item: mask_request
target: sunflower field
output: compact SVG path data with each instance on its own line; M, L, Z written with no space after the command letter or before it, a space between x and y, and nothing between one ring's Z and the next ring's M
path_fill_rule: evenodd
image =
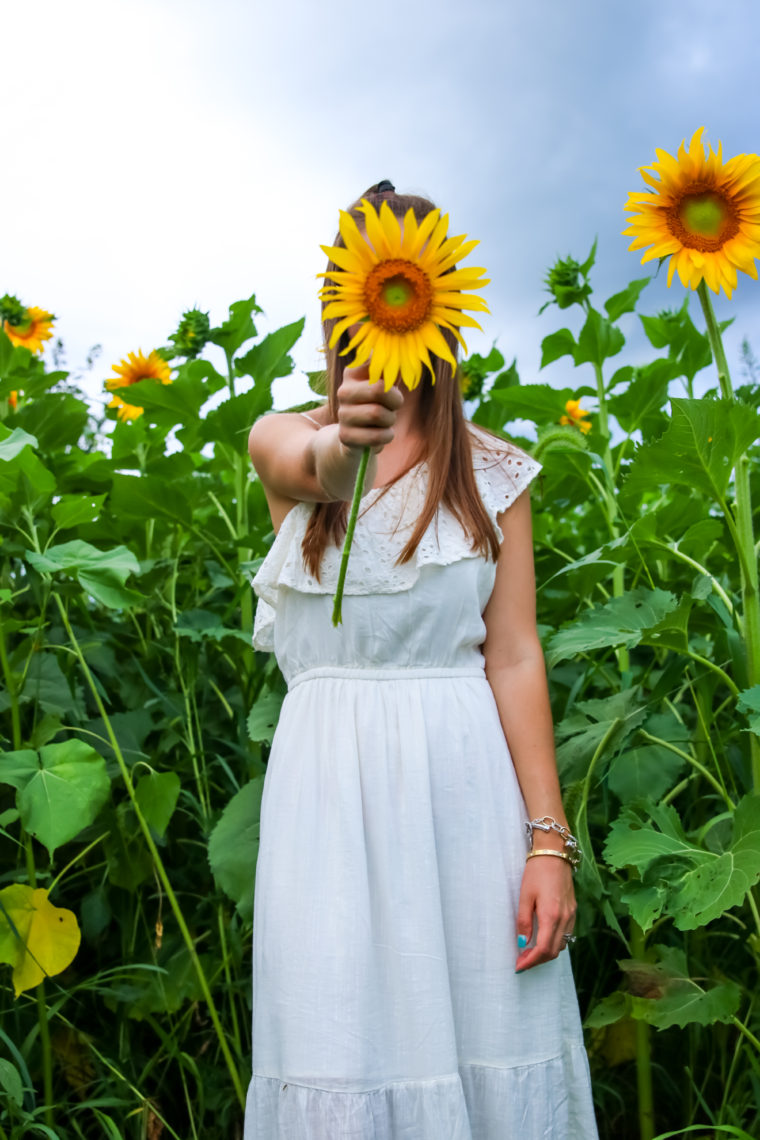
M0 333L0 831L0 1140L22 1137L205 1140L240 1138L250 1061L250 949L259 810L266 762L285 687L272 657L252 651L252 576L273 539L264 493L246 458L248 427L272 407L272 382L289 374L302 320L260 338L255 297L235 302L216 328L199 310L186 314L165 347L122 361L98 407L42 351L54 318L5 296ZM548 666L560 769L570 821L586 856L576 879L580 907L573 961L587 1037L600 1133L607 1140L760 1136L760 909L760 625L755 504L760 503L760 371L748 345L732 379L703 281L698 312L684 302L658 314L645 312L647 276L602 301L593 292L594 250L582 264L569 257L550 268L541 365L547 381L526 383L496 350L464 360L460 380L471 419L523 446L544 465L532 492L540 627ZM648 363L626 363L625 334L635 321L652 347ZM572 389L549 383L557 360L574 365ZM313 373L314 402L321 403L325 377Z

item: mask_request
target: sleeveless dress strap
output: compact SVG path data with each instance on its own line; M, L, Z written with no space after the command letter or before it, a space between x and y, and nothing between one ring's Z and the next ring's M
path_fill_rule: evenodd
M321 428L323 425L318 422L315 418L306 412L300 412L299 414L307 419L314 424L317 428Z

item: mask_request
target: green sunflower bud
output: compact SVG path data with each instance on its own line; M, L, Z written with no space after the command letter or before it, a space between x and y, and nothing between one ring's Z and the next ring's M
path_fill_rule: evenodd
M558 259L545 278L546 289L552 294L553 301L562 309L567 308L574 304L582 304L592 291L589 285L584 272L584 268L571 257L563 259Z
M27 319L27 310L17 297L6 293L0 300L0 325L5 321L10 325L14 327L24 324Z
M191 309L184 313L176 331L169 338L177 355L191 359L196 358L203 349L209 338L210 330L209 314L196 309Z

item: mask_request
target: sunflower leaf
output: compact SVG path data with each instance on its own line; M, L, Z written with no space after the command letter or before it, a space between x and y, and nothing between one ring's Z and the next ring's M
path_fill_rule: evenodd
M248 719L248 730L249 738L255 742L265 742L271 744L273 738L284 697L283 693L264 687L250 712Z
M584 394L593 394L590 389L555 388L548 384L527 384L504 388L492 389L489 395L490 400L504 407L505 411L505 422L515 419L525 419L537 424L557 423L564 412L567 401L578 398Z
M678 369L670 359L661 358L636 370L632 379L623 392L609 397L608 406L609 410L617 419L621 427L629 434L642 427L645 420L650 421L650 427L667 425L661 411L668 398L669 382L678 375Z
M219 886L235 903L240 914L244 917L250 917L252 913L256 861L258 857L260 824L259 820L264 781L264 776L257 776L238 791L228 803L210 836L208 847L208 859L210 867Z
M736 461L760 435L760 415L757 410L736 402L719 399L680 399L671 399L672 419L667 431L657 441L638 447L621 492L626 498L657 485L677 484L696 489L715 501L722 502Z
M655 627L677 607L677 598L673 593L659 589L650 590L640 586L619 597L613 598L604 605L585 612L560 629L550 640L547 647L547 663L550 668L566 658L594 649L624 645L630 647L638 644L646 631Z
M606 359L619 353L625 344L625 337L619 329L592 307L578 338L578 343L574 354L575 366L585 363L591 363L600 367Z
M760 685L756 685L740 693L737 703L737 709L747 715L749 722L749 728L755 734L760 735Z
M570 329L562 328L554 333L550 334L543 339L541 343L542 354L540 368L542 369L547 365L566 355L573 355L577 347L575 339Z
M251 376L257 385L269 387L274 379L290 375L294 367L292 359L288 354L303 332L305 318L278 329L264 338L261 342L255 345L243 356L236 358L235 369L238 374Z
M218 327L211 330L209 340L213 343L219 345L230 360L246 341L256 336L256 329L252 318L252 314L262 312L255 299L255 294L249 298L232 303L229 308L229 318Z
M31 551L26 552L27 561L41 573L63 572L77 579L85 591L110 608L126 608L143 600L141 594L124 589L125 579L131 574L140 574L140 568L136 558L126 547L120 546L108 551L102 551L79 539L48 548L44 555Z
M609 298L604 304L609 320L616 321L623 313L633 312L642 291L651 280L651 277L631 281L625 289Z

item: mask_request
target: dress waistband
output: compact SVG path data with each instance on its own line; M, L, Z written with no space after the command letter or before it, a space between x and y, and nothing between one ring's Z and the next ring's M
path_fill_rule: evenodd
M445 667L408 667L386 668L323 666L305 670L292 677L288 684L289 690L308 681L324 678L339 678L358 681L372 681L425 679L463 677L486 677L483 666Z

